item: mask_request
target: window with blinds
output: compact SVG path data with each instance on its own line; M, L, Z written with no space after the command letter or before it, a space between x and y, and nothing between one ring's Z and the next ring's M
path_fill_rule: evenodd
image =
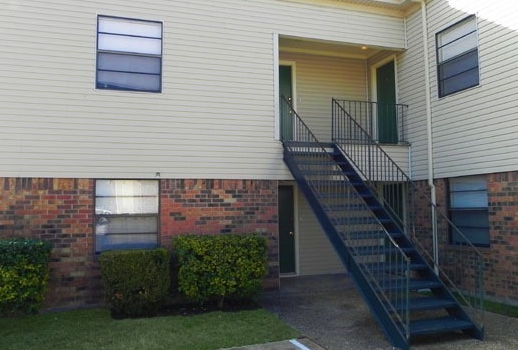
M490 242L489 231L488 197L487 190L487 183L485 177L479 176L470 177L454 178L449 180L450 210L450 219L470 242L476 245L483 246L489 246ZM451 231L451 241L455 244L459 244L466 243L466 240L454 230Z
M155 180L97 180L95 190L95 245L97 253L107 250L153 248L158 245L159 214L159 182Z
M161 92L162 68L162 23L158 22L105 16L98 16L97 39L97 63L96 86L99 89L126 90L136 91Z
M439 98L479 85L479 66L477 25L476 16L472 15L448 28L436 34L438 90Z

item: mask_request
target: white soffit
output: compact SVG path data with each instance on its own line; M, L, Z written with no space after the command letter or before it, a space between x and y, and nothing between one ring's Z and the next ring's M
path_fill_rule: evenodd
M418 3L411 0L289 0L287 1L307 3L324 6L335 6L341 8L346 8L377 13L382 13L402 17L412 9L418 8Z

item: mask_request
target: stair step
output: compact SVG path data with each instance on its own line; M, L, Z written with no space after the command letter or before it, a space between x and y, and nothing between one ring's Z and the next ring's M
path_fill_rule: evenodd
M371 245L373 246L354 247L354 252L358 255L380 255L385 254L396 253L400 250L407 255L415 252L415 248L411 247L399 247L399 250L395 247L391 246Z
M283 141L283 143L287 146L291 148L303 148L310 147L311 149L316 148L320 148L334 150L333 144L329 142L314 142L294 141ZM291 152L295 152L297 151L293 151Z
M406 269L407 265L403 263L396 263L390 264L382 262L377 263L372 263L364 264L368 270L375 272L383 272L398 271ZM408 268L412 271L423 270L428 269L428 265L421 263L410 263Z
M395 241L401 241L406 237L400 232L390 232L382 231L379 227L375 227L369 230L365 226L364 230L355 229L355 232L341 232L339 233L346 246L353 247L357 250L358 255L365 255L380 254L378 253L384 254L394 252L397 250L393 247L389 250L380 250L383 246L384 240L389 238ZM402 251L410 258L415 257L417 252L413 246L408 246L408 248L402 248Z
M305 170L304 169L303 174L305 177L310 176L338 176L343 175L343 172L342 172L338 170L326 169L315 169L313 170ZM311 180L314 181L320 181L318 180Z
M435 280L419 279L410 279L409 284L408 282L408 287L410 291L417 291L423 289L427 289L442 288L443 286L441 282ZM398 278L389 279L382 281L381 289L387 291L391 291L400 290L406 287L406 279Z
M446 309L447 308L458 307L458 303L455 300L436 297L420 297L416 298L411 298L409 301L409 309L414 311L421 310Z
M442 283L436 280L418 279L411 279L409 283L409 288L410 290L415 291L423 289L431 289L441 287L443 287Z
M434 310L452 308L458 307L458 304L455 300L431 296L429 297L422 297L410 298L408 303L408 307L410 311L415 311ZM394 304L396 311L402 311L406 306L399 302Z
M369 230L371 231L366 231L348 232L342 235L342 236L346 235L347 239L354 240L367 240L374 239L383 238L387 237L387 233L385 231L379 230ZM393 233L389 233L389 235L393 238L395 238L403 236L403 234L399 232L395 232Z
M333 168L334 168L341 173L343 173L343 171L339 168L334 167L337 165L335 162L333 162L326 157L322 157L318 159L315 159L315 157L310 157L309 155L307 159L299 159L298 158L297 163L299 167L302 165L306 166L308 165L312 167L323 167L327 171Z
M317 194L317 197L323 199L344 199L344 194L342 193L323 193L321 192Z
M346 217L339 217L331 218L334 224L339 225L363 225L361 224L368 225L379 224L379 223L383 224L383 223L387 224L392 222L392 220L387 218L379 219L373 216L369 217L354 217L348 216L350 217L344 216Z
M313 152L305 154L301 152L297 154L293 154L297 157L301 157L302 156L306 159L299 159L297 163L300 164L314 164L319 165L334 166L338 165L339 166L347 164L345 161L339 161L333 160L326 156L324 152L317 153L313 153ZM318 155L319 156L318 158L314 157Z
M441 333L463 330L465 330L475 327L471 322L447 316L444 317L435 318L429 319L425 319L410 321L410 332L411 336L430 334Z
M383 210L383 207L379 206L375 206L369 207L364 204L365 203L355 204L345 204L342 203L338 204L333 204L328 207L330 211L334 212L353 211L366 211L370 210L375 211Z

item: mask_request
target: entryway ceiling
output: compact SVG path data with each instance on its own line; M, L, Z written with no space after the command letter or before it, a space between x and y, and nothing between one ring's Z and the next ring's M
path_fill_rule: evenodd
M383 50L382 48L372 47L364 45L355 45L351 44L317 40L289 37L281 37L279 41L279 47L281 52L289 52L322 55L336 57L341 57L366 59Z

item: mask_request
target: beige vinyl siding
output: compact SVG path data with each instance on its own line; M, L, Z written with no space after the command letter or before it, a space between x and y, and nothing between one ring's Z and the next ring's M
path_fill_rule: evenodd
M297 196L298 200L297 204L298 218L297 226L298 226L297 234L299 255L299 275L310 275L345 272L345 268L342 264L337 254L328 239L311 208L300 190L297 190Z
M0 40L2 44L0 64L0 173L4 176L43 177L108 177L153 178L158 171L163 178L241 178L286 179L291 177L282 161L282 147L275 139L274 100L274 34L325 40L400 48L404 46L403 21L399 18L355 11L273 0L234 1L90 1L78 2L27 0L22 5L15 2L6 3L0 12ZM96 40L96 18L97 14L163 21L163 90L160 94L95 90Z
M331 141L331 125L332 121L331 104L331 98L354 100L367 100L366 60L357 59L287 53L281 52L281 60L295 62L296 104L297 112L320 141Z
M518 129L518 105L515 98L518 93L518 84L514 73L518 68L516 53L518 46L518 33L507 25L510 12L496 2L469 4L467 8L454 8L446 1L430 1L428 8L428 19L431 83L430 87L432 107L434 166L434 176L438 178L500 172L518 170L516 155L518 151L516 136ZM438 99L437 88L435 34L447 27L472 14L474 9L478 12L480 82L479 86ZM423 176L426 171L425 163L419 145L426 141L424 136L421 141L413 143L415 173ZM416 120L412 122L422 130L426 130L425 120Z

